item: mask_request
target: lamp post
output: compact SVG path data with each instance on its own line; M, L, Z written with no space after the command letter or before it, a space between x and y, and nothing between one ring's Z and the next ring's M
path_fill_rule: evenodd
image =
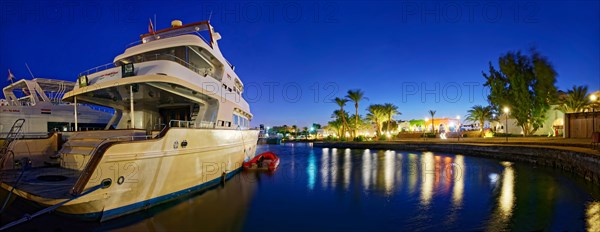
M506 127L505 136L505 141L508 142L508 115L510 111L511 110L507 107L505 107L504 106L503 111L505 114L506 119L505 120L505 129Z
M593 105L598 98L596 95L592 94L590 96L592 112L592 131L594 134L595 130L595 106Z
M493 121L495 121L496 121L497 117L496 119L496 115L494 112L492 115L492 119L491 119L492 121L490 121L490 128L492 128ZM497 125L493 127L493 132L495 133L497 129Z
M460 120L460 116L458 115L457 114L456 118L458 122L457 129L458 136L457 137L457 141L460 141L461 134L461 130L460 125L461 125Z

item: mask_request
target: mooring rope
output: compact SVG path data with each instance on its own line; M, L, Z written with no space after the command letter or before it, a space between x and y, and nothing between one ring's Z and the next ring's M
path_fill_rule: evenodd
M46 213L50 212L63 205L71 201L75 200L79 198L95 191L103 187L103 183L91 188L85 192L79 195L61 202L41 210L31 215L26 214L20 219L7 224L1 227L0 226L0 231L2 231L30 220L36 217Z
M25 172L25 166L24 166L21 171L19 176L9 193L5 200L1 209L0 210L0 215L3 213L7 205L7 204L11 197L14 191L20 182Z

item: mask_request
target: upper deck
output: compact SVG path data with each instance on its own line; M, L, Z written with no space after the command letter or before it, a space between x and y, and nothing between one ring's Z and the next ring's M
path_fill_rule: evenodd
M174 23L171 28L155 31L141 36L141 42L125 49L123 53L116 56L111 64L103 65L81 73L74 90L65 95L64 100L75 102L88 102L114 108L121 116L115 119L115 128L158 128L168 123L171 119L189 121L195 124L210 124L217 128L247 128L252 117L248 103L242 98L243 84L221 52L217 42L222 37L215 32L208 22L202 22L185 25ZM203 36L198 32L207 32L209 36Z
M76 83L67 81L41 78L37 78L30 80L23 79L13 83L3 88L3 93L6 100L6 104L14 106L33 105L40 101L53 102L57 103L61 101L64 94L74 88L75 84Z
M221 39L220 34L215 31L208 21L193 23L182 25L180 21L174 20L171 28L151 32L140 36L141 40L128 47L123 53L115 57L112 63L107 64L92 68L80 73L79 76L85 78L83 86L95 83L99 83L99 79L106 79L106 77L115 77L117 78L126 77L122 70L118 68L131 63L137 64L149 61L162 60L166 60L175 62L204 77L211 77L224 85L226 89L231 89L231 91L241 95L243 91L243 83L239 78L234 71L235 67L228 62L222 54L218 46L217 40Z

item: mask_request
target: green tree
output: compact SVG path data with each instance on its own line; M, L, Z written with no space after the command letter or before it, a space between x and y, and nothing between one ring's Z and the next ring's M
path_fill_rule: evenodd
M398 107L395 105L391 103L386 103L382 106L384 106L385 114L386 114L388 118L387 123L387 127L386 129L389 134L390 131L390 124L392 124L392 117L396 115L399 115L402 114L398 111Z
M327 129L328 131L332 131L337 134L337 135L341 137L342 135L341 136L343 126L343 122L341 120L337 119L336 120L328 122Z
M298 129L297 125L292 125L293 133L294 131L294 136L297 136L297 129Z
M341 130L340 137L345 137L346 132L346 128L350 127L346 124L346 123L344 119L349 117L348 114L348 112L339 110L335 110L332 115L331 118L341 122Z
M487 106L475 105L469 110L468 111L468 115L467 113L466 118L467 120L479 122L480 128L480 132L481 130L480 136L483 137L484 133L483 127L486 120L491 120L492 118L493 110L491 106Z
M566 113L582 112L590 106L590 102L588 92L588 86L573 86L572 89L568 90L566 94L562 96L559 96L558 101L558 109L563 112Z
M434 117L436 113L436 111L434 110L429 110L429 113L431 117L432 131L434 134L436 130L435 131Z
M524 135L530 135L543 125L545 115L556 95L556 89L555 85L557 73L549 61L534 49L531 49L531 55L523 55L520 51L516 52L509 52L499 58L499 70L496 70L490 61L489 68L489 74L483 73L486 80L485 86L490 87L490 93L488 100L496 110L506 106L510 108L512 117L516 119L518 125L523 129Z
M381 136L382 132L382 126L383 122L386 118L385 110L383 105L379 104L372 104L367 107L367 111L368 111L367 115L367 119L376 124L377 136Z
M281 133L285 136L288 132L288 126L287 125L283 125L282 128L282 129Z
M359 106L359 102L363 100L363 99L367 100L366 96L365 98L364 95L364 91L363 91L359 89L354 89L356 90L349 90L347 93L346 98L354 102L355 104L355 121L354 125L358 126L359 124L359 115L358 110ZM357 132L358 128L355 127L353 137L355 137Z
M342 132L343 134L339 136L344 137L345 135L345 133L348 128L348 124L346 118L346 114L341 112L345 112L344 109L344 107L348 101L348 99L345 99L337 97L334 100L336 103L340 108L339 112L343 123L342 126Z
M417 120L409 120L409 125L412 127L420 127L424 128L426 125L425 126L425 121L420 119L415 119Z

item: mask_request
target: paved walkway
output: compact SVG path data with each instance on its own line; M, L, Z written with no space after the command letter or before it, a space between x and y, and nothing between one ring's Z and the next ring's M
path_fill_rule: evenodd
M456 138L450 138L445 140L437 138L410 138L396 139L389 141L376 141L382 143L431 143L450 144L454 143L478 145L483 146L490 145L499 146L515 146L538 147L542 147L556 149L567 150L592 154L600 155L600 151L598 147L596 149L592 149L591 139L570 139L551 137L508 137L508 143L505 137L495 137L493 138L460 138L460 141Z

